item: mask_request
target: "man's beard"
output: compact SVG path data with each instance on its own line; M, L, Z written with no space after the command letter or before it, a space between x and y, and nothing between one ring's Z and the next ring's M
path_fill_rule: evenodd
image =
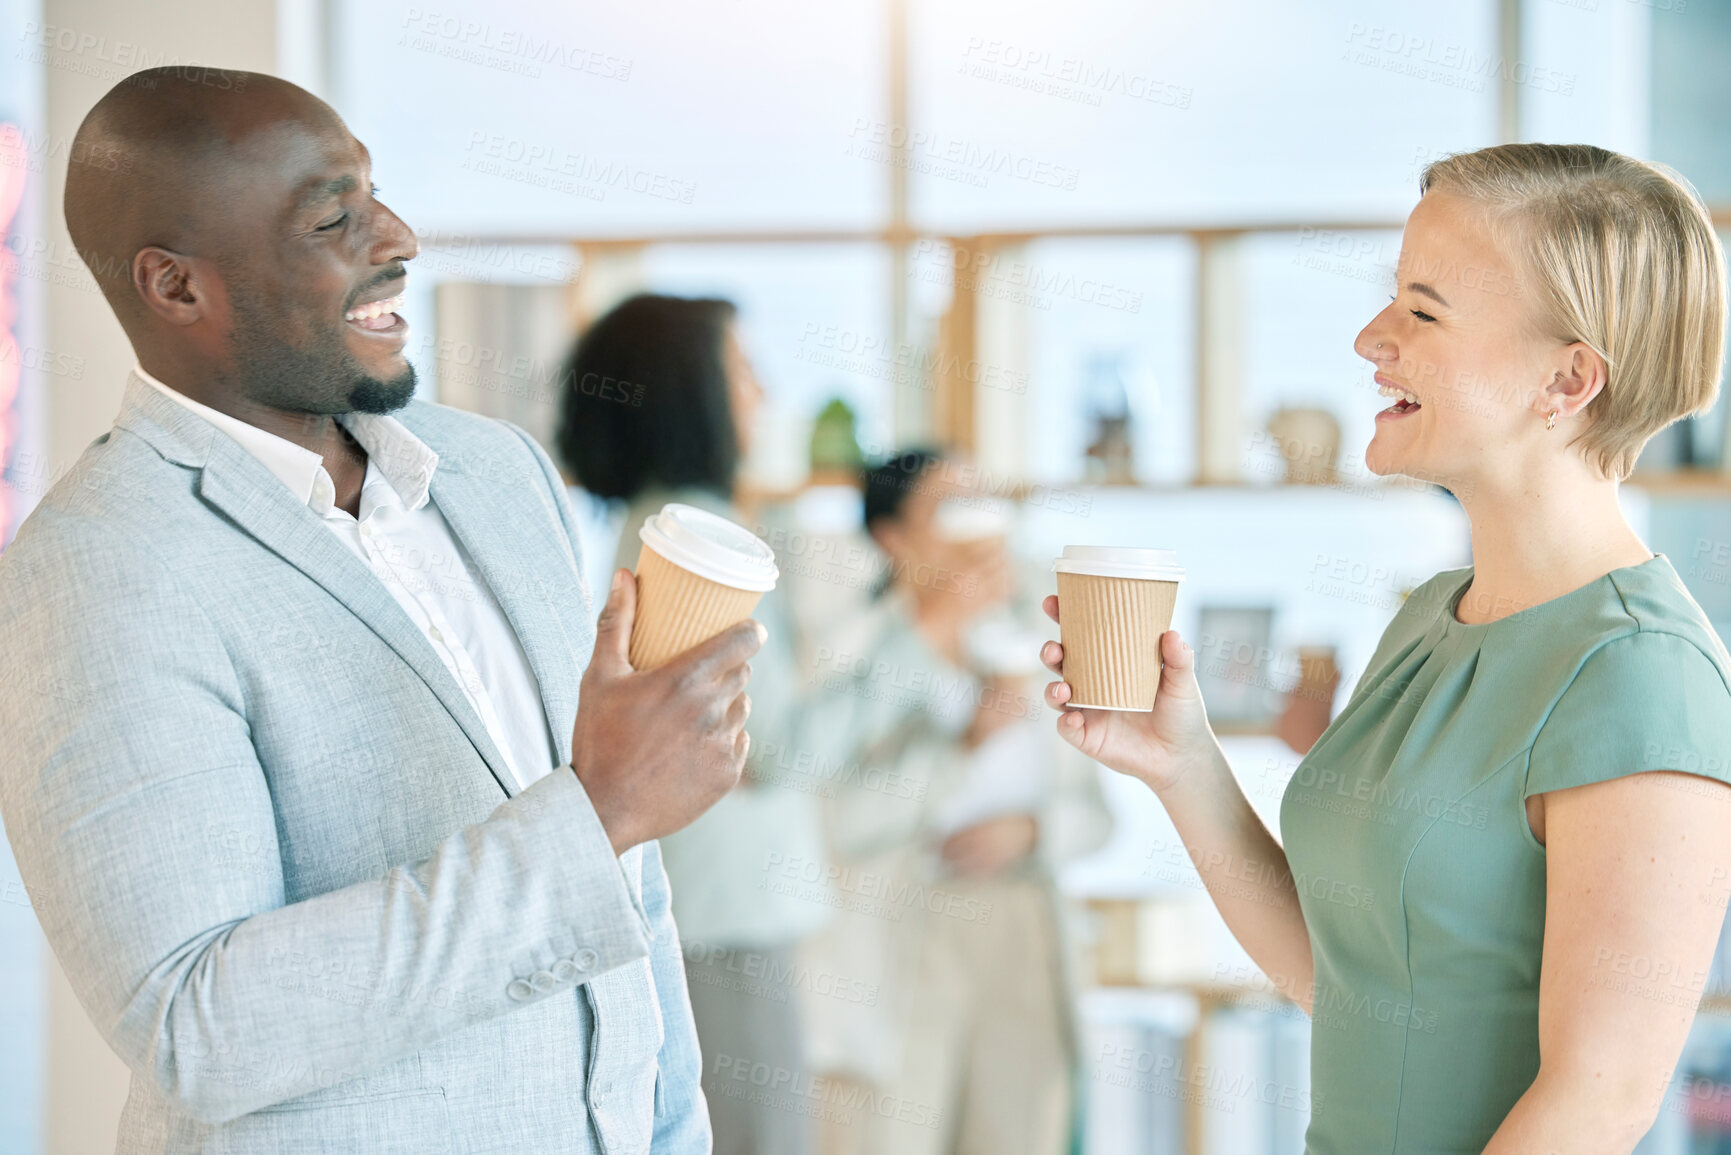
M367 374L344 344L344 333L339 328L307 349L294 346L273 331L270 311L238 286L230 290L235 322L231 349L235 373L243 392L254 400L281 409L332 415L350 412L385 414L402 408L414 395L417 377L411 364L397 378L383 379Z
M414 397L416 383L415 367L408 365L403 374L393 380L386 380L362 374L357 377L348 398L353 410L370 414L386 414L402 408Z

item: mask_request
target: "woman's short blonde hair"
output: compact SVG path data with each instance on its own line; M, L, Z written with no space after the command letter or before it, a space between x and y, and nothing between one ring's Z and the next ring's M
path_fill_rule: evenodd
M1718 393L1727 319L1725 259L1709 214L1691 185L1673 170L1593 146L1519 143L1448 156L1425 167L1420 192L1443 191L1477 202L1487 210L1495 234L1521 264L1522 295L1535 301L1540 325L1559 340L1585 343L1603 356L1609 368L1607 385L1588 407L1590 419L1574 441L1606 477L1627 478L1645 442L1671 422L1711 408Z

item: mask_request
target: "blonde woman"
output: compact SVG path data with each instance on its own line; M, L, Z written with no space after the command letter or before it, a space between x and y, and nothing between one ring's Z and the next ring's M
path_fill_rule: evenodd
M1355 342L1392 406L1380 412L1366 458L1376 473L1420 476L1451 488L1470 518L1474 567L1440 573L1412 593L1389 626L1350 700L1302 762L1282 801L1282 847L1258 819L1228 769L1198 696L1191 651L1174 631L1161 639L1166 667L1151 715L1068 709L1067 683L1047 687L1064 738L1157 791L1198 863L1220 911L1256 962L1313 1016L1311 1155L1460 1152L1512 1155L1629 1152L1654 1121L1701 995L1731 883L1731 658L1665 557L1651 553L1623 518L1616 491L1646 440L1670 421L1708 408L1717 392L1727 311L1724 261L1708 216L1687 185L1668 171L1593 147L1520 144L1450 157L1428 167L1405 231L1394 297ZM1049 642L1043 657L1061 675L1062 647Z

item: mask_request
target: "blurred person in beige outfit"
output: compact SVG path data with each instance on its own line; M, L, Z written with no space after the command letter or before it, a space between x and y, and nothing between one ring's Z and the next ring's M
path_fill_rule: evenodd
M818 653L814 710L828 759L818 772L836 785L825 805L833 866L821 871L791 862L772 872L771 884L832 906L835 920L803 949L812 965L876 986L876 1005L810 1000L810 1063L825 1076L821 1094L823 1147L833 1155L1060 1155L1071 1137L1076 1054L1067 946L1054 876L1056 865L1100 846L1110 829L1094 765L1040 731L1030 679L1040 639L1011 612L1012 578L1001 505L958 484L963 471L933 453L905 453L866 474L866 526L888 559L887 581L868 613L838 628Z

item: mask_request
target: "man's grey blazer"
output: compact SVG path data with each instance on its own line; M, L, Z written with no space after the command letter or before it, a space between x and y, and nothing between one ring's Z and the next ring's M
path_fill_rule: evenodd
M461 688L383 584L267 469L224 433L133 377L114 429L91 446L25 522L0 564L0 805L20 870L46 935L87 1013L134 1074L119 1133L119 1152L498 1152L569 1153L708 1152L710 1139L694 1032L660 853L653 842L616 857L580 782L566 767L520 791ZM512 623L537 678L559 757L567 760L580 680L595 634L564 488L546 455L516 427L431 404L411 403L398 418L440 455L431 495Z

